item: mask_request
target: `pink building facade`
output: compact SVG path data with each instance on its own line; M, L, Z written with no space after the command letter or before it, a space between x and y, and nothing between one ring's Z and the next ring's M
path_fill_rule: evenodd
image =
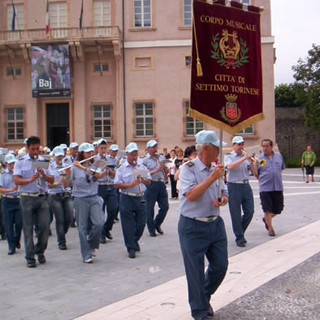
M42 144L51 147L61 143L95 141L104 136L110 143L117 143L122 150L128 142L135 141L142 150L149 139L156 139L159 143L160 149L165 147L169 149L177 145L183 148L194 143L194 134L201 129L213 128L187 116L190 90L191 22L191 0L83 0L82 28L78 27L82 0L49 0L50 30L46 34L46 0L13 0L15 13L14 30L12 25L13 9L11 0L2 0L0 6L0 119L2 124L0 128L0 145L7 148L14 149L21 147L25 137L36 134L41 138ZM32 97L32 47L58 46L63 44L68 45L70 57L68 64L70 68L70 96L52 96ZM261 19L264 107L265 119L242 132L249 145L257 145L263 137L275 138L274 83L273 67L274 61L274 40L271 34L270 0L251 0L250 4L264 7ZM232 137L225 133L224 140L230 142Z

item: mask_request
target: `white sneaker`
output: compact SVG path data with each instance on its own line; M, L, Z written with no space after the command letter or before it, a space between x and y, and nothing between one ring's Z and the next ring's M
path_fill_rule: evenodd
M91 250L91 255L92 257L96 257L97 253L98 252L94 249Z
M89 264L93 262L92 258L91 257L89 258L85 260L84 259L84 263L85 263Z

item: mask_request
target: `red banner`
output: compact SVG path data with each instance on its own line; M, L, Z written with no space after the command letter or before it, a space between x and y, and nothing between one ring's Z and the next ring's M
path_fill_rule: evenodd
M200 0L193 0L193 11L194 16L193 27L192 65L191 98L189 112L190 116L233 134L264 118L263 109L261 54L260 18L259 7L248 6L248 11L242 10L242 5L232 0L231 7L224 6L224 1L218 0L213 5Z

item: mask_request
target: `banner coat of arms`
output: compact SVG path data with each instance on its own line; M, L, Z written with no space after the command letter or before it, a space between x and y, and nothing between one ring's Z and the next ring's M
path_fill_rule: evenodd
M260 17L259 7L248 6L246 11L242 9L242 4L232 0L229 8L223 0L217 0L210 3L200 0L193 0L193 16L192 74L191 85L191 95L189 112L190 116L233 134L264 118L263 109L261 52Z

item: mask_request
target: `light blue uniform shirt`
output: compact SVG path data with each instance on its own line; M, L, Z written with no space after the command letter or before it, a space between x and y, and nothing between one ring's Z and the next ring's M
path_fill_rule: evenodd
M61 175L59 171L57 170L61 168L61 166L58 166L54 160L52 163L50 163L48 170L48 174L52 176L54 176L54 182L57 182L61 177ZM66 191L62 182L61 184L53 188L48 188L48 194L54 194L67 192Z
M259 159L263 159L267 162L265 167L258 166L259 186L259 192L279 191L283 191L282 175L282 171L285 167L284 161L282 155L278 152L274 152L271 161L264 153L258 156Z
M149 153L143 160L143 163L146 168L150 171L152 171L157 168L160 164L161 161L166 160L164 156L158 155L157 154L158 160L154 159ZM165 179L165 176L163 170L161 170L151 175L151 178L152 180Z
M248 160L243 161L238 167L232 170L228 170L227 167L230 164L237 161L243 157L243 155L238 155L234 150L230 153L225 155L224 159L224 163L225 167L227 170L227 181L232 183L238 181L249 180L249 169L251 165L250 161Z
M6 168L2 174L1 173L0 180L0 186L5 189L11 189L15 187L15 185L13 181L13 172L7 169ZM13 196L17 196L19 195L18 191L13 191L15 192L3 193L1 194L5 196L8 195Z
M28 179L32 177L37 171L36 169L32 169L32 164L35 160L31 158L29 154L25 155L22 159L17 161L14 167L14 175L18 175L22 177L24 179ZM40 176L40 189L38 183L38 179L33 182L26 185L20 185L18 191L18 192L33 193L43 193L48 191L48 188L47 183L43 176ZM38 160L42 161L46 160L40 156L39 156ZM48 170L45 169L44 171L47 176L48 174Z
M212 202L212 200L218 200L219 194L218 179L213 183L199 199L193 202L188 201L185 194L195 186L200 183L207 178L211 174L214 169L214 165L211 165L210 170L197 156L197 158L184 164L180 168L180 173L179 177L180 185L179 193L180 205L180 214L184 216L189 218L202 217L215 216L220 215L220 208L215 206ZM228 191L222 178L221 181L221 195L228 195Z
M93 196L98 194L98 180L94 181L93 176L85 171L78 168L74 166L71 170L70 183L71 183L73 187L72 189L72 193L74 197L82 197ZM92 168L91 164L86 168Z
M137 178L133 176L134 167L126 161L123 165L117 169L115 178L114 182L115 186L116 184L125 183L130 183L136 179ZM140 185L141 186L139 189L139 185L134 186L130 188L120 189L120 193L121 192L140 193L145 191L146 190L146 186L142 183ZM147 169L144 165L138 162L136 168L141 169ZM152 179L149 173L148 175L148 179Z
M62 162L63 166L72 165L70 164L74 163L75 160L76 162L76 158L74 158L70 155L67 155L67 156L63 158Z

